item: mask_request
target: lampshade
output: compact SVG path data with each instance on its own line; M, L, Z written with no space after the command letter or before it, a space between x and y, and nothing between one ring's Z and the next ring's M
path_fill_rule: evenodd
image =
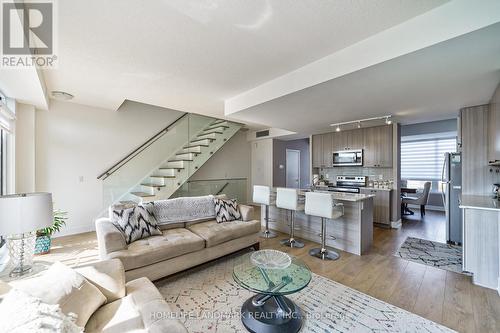
M15 234L20 234L30 232L47 227L53 224L53 206L51 193L29 193L25 194L20 194L0 196L0 235L5 236Z

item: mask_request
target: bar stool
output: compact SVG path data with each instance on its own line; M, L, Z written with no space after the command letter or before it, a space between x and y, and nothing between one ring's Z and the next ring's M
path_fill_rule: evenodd
M258 204L265 205L265 230L261 233L260 237L265 238L273 238L278 235L270 230L269 229L269 205L274 205L274 199L271 193L271 188L267 186L254 185L253 190L253 202Z
M342 203L335 203L331 194L323 193L307 192L305 195L305 213L308 215L321 217L321 237L322 239L321 248L314 248L309 251L309 255L325 260L335 260L341 256L335 251L326 249L326 219L338 219L344 215L344 207ZM341 206L341 209L337 208Z
M300 248L304 247L304 243L294 238L295 214L296 211L301 211L304 209L304 205L300 203L297 189L283 188L277 188L276 199L276 207L284 209L291 211L290 232L290 238L280 241L281 244L294 248Z

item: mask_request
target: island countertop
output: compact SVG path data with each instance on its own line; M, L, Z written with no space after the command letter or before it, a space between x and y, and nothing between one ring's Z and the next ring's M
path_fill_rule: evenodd
M355 202L367 200L367 199L375 197L375 195L373 194L368 194L348 193L334 192L330 191L314 190L314 192L331 194L334 200L343 201ZM299 190L299 195L304 196L306 192L311 192L308 190ZM273 188L273 192L276 192L276 188Z
M463 195L461 199L461 203L459 207L463 209L478 209L483 210L500 211L500 200L495 199L491 196L473 195Z

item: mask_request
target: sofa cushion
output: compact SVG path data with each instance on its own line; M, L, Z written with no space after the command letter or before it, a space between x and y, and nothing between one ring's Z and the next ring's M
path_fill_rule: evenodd
M128 282L126 286L127 296L104 306L97 310L89 320L85 328L86 333L93 332L118 333L143 330L149 332L162 332L183 333L187 332L184 326L171 314L171 310L155 286L146 278L142 278Z
M107 304L125 296L125 274L123 265L121 261L117 259L113 259L111 260L107 260L80 266L74 269L79 273L82 274L85 278L99 289L107 299Z
M124 266L125 270L128 270L145 266L185 254L203 249L206 246L204 240L187 229L183 228L163 230L161 236L154 236L139 240L129 244L128 249L119 251L113 252L108 255L109 258L116 258L121 260Z
M102 305L106 302L106 297L100 292L98 288L84 278L81 274L59 262L55 262L50 268L41 275L33 278L15 281L14 287L42 300L46 304L58 304L63 312L67 314L73 313L77 315L76 326L84 327L92 314Z
M211 247L215 245L255 233L260 232L260 221L255 220L251 221L235 221L228 223L218 223L214 220L205 222L189 226L188 229L202 238L206 241L206 247Z

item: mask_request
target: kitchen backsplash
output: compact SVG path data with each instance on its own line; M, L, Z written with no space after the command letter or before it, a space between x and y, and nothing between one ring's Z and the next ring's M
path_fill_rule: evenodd
M354 167L336 167L334 168L327 168L321 169L319 174L324 176L323 177L327 180L334 183L336 176L344 175L345 176L367 176L369 181L380 180L393 180L393 168L376 168Z

